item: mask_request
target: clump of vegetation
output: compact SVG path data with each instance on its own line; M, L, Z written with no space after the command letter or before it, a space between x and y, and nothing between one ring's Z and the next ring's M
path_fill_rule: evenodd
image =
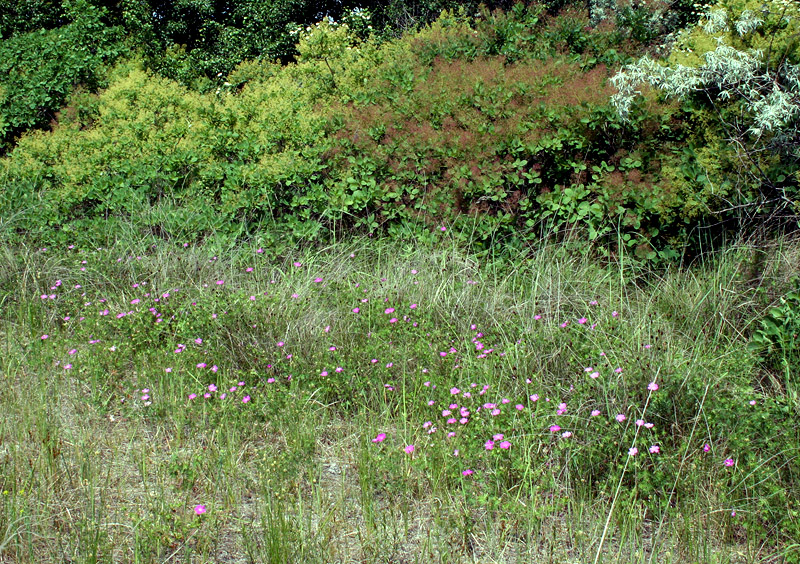
M78 0L67 13L68 23L51 29L42 28L4 38L0 44L0 156L16 137L27 130L48 126L54 119L56 113L77 86L85 90L94 90L105 84L106 66L112 63L124 52L120 28L110 27L103 22L105 11Z
M685 135L673 108L654 106L633 125L621 121L611 105L609 76L625 58L625 36L613 29L585 30L589 20L575 11L552 17L537 8L518 8L508 14L487 12L477 23L449 14L424 31L382 44L363 40L351 25L326 23L298 33L300 58L296 64L243 63L217 91L203 94L148 74L135 61L123 63L109 76L109 87L97 96L75 95L54 132L25 137L5 162L5 207L14 218L14 229L63 239L113 214L136 214L155 205L170 208L163 235L199 238L213 229L241 237L243 221L272 223L299 240L322 237L342 229L397 231L412 226L424 230L477 214L483 218L472 241L485 249L496 240L535 241L545 233L578 233L579 240L628 249L644 259L669 259L690 242L685 222L710 219L708 212L688 204L690 193L675 193L668 165ZM188 218L194 205L214 210L213 217L199 223Z

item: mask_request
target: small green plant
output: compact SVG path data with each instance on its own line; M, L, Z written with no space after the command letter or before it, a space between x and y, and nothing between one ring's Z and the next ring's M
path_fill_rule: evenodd
M750 350L761 354L768 366L783 373L788 388L797 382L797 372L800 368L800 279L796 279L795 284L797 288L780 298L778 305L770 308L766 314L760 321L760 326L754 333L749 344Z

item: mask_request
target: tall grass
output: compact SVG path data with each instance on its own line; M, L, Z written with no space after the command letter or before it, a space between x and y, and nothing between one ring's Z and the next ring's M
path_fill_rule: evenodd
M757 562L797 560L798 507L796 406L788 398L778 376L767 374L745 346L756 321L797 271L795 242L767 249L734 245L689 268L650 272L624 260L603 263L547 245L516 259L466 254L445 231L433 244L352 237L327 246L277 252L269 248L212 249L153 239L131 230L124 241L105 248L0 248L1 365L0 416L0 557L20 562L392 562Z

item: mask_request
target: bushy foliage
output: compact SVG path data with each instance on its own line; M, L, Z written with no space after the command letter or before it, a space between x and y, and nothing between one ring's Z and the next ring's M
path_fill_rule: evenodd
M511 248L552 235L607 252L626 250L647 260L669 260L697 240L697 226L718 222L716 213L728 206L733 188L720 182L736 167L735 152L717 150L727 137L719 129L703 127L712 117L701 109L659 102L653 92L634 100L625 121L611 102L610 76L633 54L628 32L608 22L593 28L585 11L565 10L550 15L543 7L518 5L509 12L483 10L478 19L446 11L434 24L396 40L378 42L368 32L368 13L353 13L347 23L323 22L291 29L299 54L297 62L284 66L257 60L242 63L213 90L203 93L150 74L136 60L120 65L110 77L110 88L96 96L81 91L72 96L53 133L26 136L4 165L7 186L1 203L18 231L37 232L61 225L67 232L116 214L143 215L159 235L201 238L216 231L237 237L263 222L296 238L313 238L344 229L430 232L445 224L470 223L469 240L483 248L500 239Z
M798 77L798 34L800 30L800 13L796 5L778 0L763 3L728 0L718 3L701 22L680 36L666 64L647 58L626 67L613 79L619 91L613 99L622 116L628 116L641 84L655 87L666 96L681 100L692 123L689 146L696 154L694 171L685 181L715 196L705 202L709 212L723 219L760 220L770 215L796 217L800 209L800 192L798 184L800 129L800 81Z
M0 149L22 131L48 124L77 84L90 90L97 89L103 82L105 64L114 60L122 51L119 29L108 27L102 20L105 12L79 0L67 14L70 21L63 26L17 34L0 42Z
M41 29L49 29L63 24L63 10L61 0L6 0L0 4L0 39L4 40L15 34L28 32Z
M669 41L673 33L678 32L683 28L696 22L703 13L698 4L690 0L657 0L653 2L633 2L629 0L590 0L589 5L589 11L591 20L594 26L604 22L614 22L623 30L629 39L651 47L654 42Z
M96 97L77 93L63 112L55 132L26 137L5 165L8 186L3 203L7 210L37 210L14 216L18 229L35 231L64 224L68 230L109 214L132 214L165 202L170 209L161 234L199 237L209 231L249 229L242 219L267 219L300 239L347 227L396 230L409 223L428 230L476 214L483 219L471 239L487 246L498 237L537 241L544 232L574 232L579 239L625 245L645 259L666 256L682 242L681 221L687 217L684 195L671 191L673 178L662 173L665 146L679 148L680 131L669 108L656 107L632 125L621 122L610 105L609 67L625 60L623 36L614 27L590 28L585 14L572 11L549 17L541 8L517 6L511 13L486 12L476 21L446 12L435 24L399 40L381 43L363 39L353 25L326 22L297 31L299 62L285 66L256 61L241 64L217 90L203 94L150 75L133 62L116 68L108 89Z
M108 214L129 214L162 200L176 204L164 229L196 238L204 229L230 225L236 213L244 208L248 213L279 207L278 201L292 196L286 183L306 173L314 164L302 165L301 151L312 145L320 125L309 118L310 110L289 77L266 84L259 90L248 88L239 95L213 94L202 95L188 90L174 82L149 75L133 62L117 68L106 91L91 101L91 108L81 114L75 106L82 100L74 100L63 113L59 126L53 133L26 136L7 162L8 189L4 195L3 207L33 205L38 207L20 227L52 226ZM43 204L33 204L41 196Z
M749 348L762 355L769 368L782 373L784 386L793 391L795 399L797 395L797 368L800 364L800 280L795 280L796 289L781 297L779 301L775 306L770 308L766 315L759 322L759 328L754 331Z
M481 3L476 0L467 3L450 0L426 0L379 2L369 2L321 0L246 0L209 2L177 0L140 2L125 0L122 4L121 21L129 31L135 43L144 49L148 66L162 75L202 89L209 87L209 81L219 74L226 75L244 60L256 58L289 62L298 54L296 30L312 26L323 18L330 21L354 24L364 15L374 19L358 31L363 37L373 32L382 37L398 37L405 31L426 25L436 19L444 9L460 9L466 14L476 14ZM502 0L485 3L492 7L512 7L513 1Z

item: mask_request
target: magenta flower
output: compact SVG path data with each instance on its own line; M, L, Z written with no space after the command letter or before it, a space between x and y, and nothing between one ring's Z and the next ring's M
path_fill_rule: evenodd
M653 454L656 454L660 452L660 448L659 445L653 445L649 448L649 452Z
M655 382L651 382L648 386L648 390L653 391L655 391L659 389L659 387L657 383Z
M490 440L487 440L484 446L486 450L493 450L494 448L494 441Z
M709 444L704 444L703 447L703 451L705 452L709 452L711 448Z
M206 513L207 509L205 505L196 505L194 508L194 513L197 515L201 515L205 513Z
M628 452L629 456L636 456L638 453L638 449L635 447L631 447Z
M622 422L626 420L626 416L623 414L617 414L615 418L618 422Z
M730 458L728 458L724 460L724 464L726 467L730 467L734 465L734 460Z
M249 395L243 396L242 403L248 403L250 400L251 399Z
M376 437L372 439L373 444L374 443L379 443L383 442L386 438L386 434L384 433L379 433Z
M404 449L405 452L410 455L415 451L415 446L412 444L408 444Z
M591 415L593 417L599 416L600 415L600 411L598 410L592 410Z
M462 471L462 475L465 476L473 475L474 471L470 469L466 469Z
M550 432L551 432L555 433L560 431L561 429L561 427L557 425L552 425L550 428Z
M503 449L507 450L510 449L511 445L511 443L510 442L506 440L507 441L502 441L499 445L500 448Z

